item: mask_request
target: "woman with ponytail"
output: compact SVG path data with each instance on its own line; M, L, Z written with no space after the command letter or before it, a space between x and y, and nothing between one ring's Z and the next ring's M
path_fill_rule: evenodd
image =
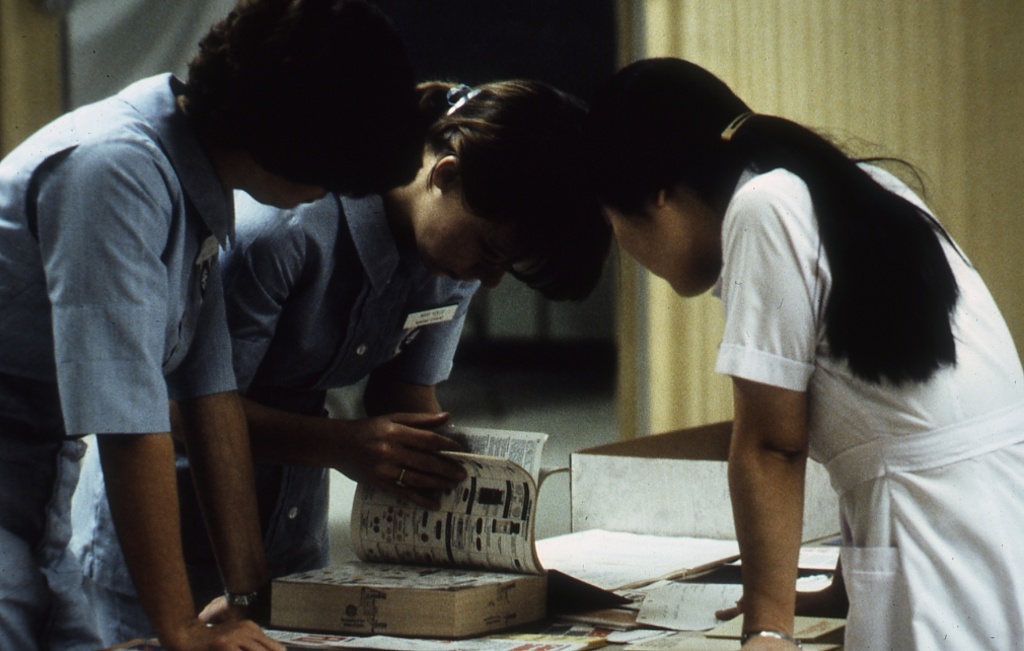
M735 415L729 461L729 480L743 564L744 649L792 649L794 612L847 615L846 649L930 649L1013 648L1024 635L1024 541L1017 524L1024 519L1024 376L1010 333L978 273L918 197L893 176L867 161L854 160L815 132L781 117L756 114L712 73L683 60L653 58L624 67L596 96L588 121L591 174L616 237L625 250L685 297L711 291L722 300L726 322L716 370L732 377ZM817 595L795 593L802 518L805 464L808 456L824 463L840 496L841 567L831 588Z
M222 255L221 266L235 372L251 434L260 515L270 576L274 577L324 566L328 561L328 470L332 468L428 508L436 506L436 495L461 479L461 469L436 453L458 447L451 439L435 432L449 420L436 399L434 386L447 378L471 297L480 285L495 287L508 272L551 299L583 299L595 288L612 238L588 189L582 163L584 106L577 99L535 81L503 81L475 87L429 82L418 87L420 114L427 138L421 166L412 181L381 194L334 194L291 210L274 209L236 196L236 231L233 246ZM125 576L117 544L104 536L107 514L96 459L88 459L84 491L79 491L76 548L96 568L96 605L110 641L149 636L126 581L113 586L102 578ZM184 457L179 455L179 488L187 559L198 604L223 593ZM326 391L365 381L365 417L328 418L325 407Z

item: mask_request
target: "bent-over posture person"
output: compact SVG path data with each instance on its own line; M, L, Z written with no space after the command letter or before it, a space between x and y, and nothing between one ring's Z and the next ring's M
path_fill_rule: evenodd
M480 284L494 288L507 271L552 299L581 299L598 283L611 239L610 227L600 220L596 201L588 194L581 161L584 106L577 100L541 82L504 80L474 88L434 81L419 86L421 120L429 126L420 170L410 182L386 192L359 197L333 194L288 212L239 200L236 240L222 262L236 373L252 435L264 542L271 577L323 566L328 562L328 469L334 468L355 480L373 483L424 507L436 506L436 495L460 479L461 469L436 453L456 447L452 440L433 431L448 421L436 399L435 386L448 377L469 301ZM184 458L180 460L186 556L199 602L222 592L204 526L196 511ZM325 393L365 379L365 419L344 420L325 417ZM75 541L85 550L94 549L93 563L123 573L119 551L92 543L107 528L101 511L90 511ZM87 467L85 499L102 506L102 477L95 466ZM130 599L129 582L100 592L107 608ZM144 635L142 613L120 610L119 627L134 620Z
M112 517L97 544L121 542L136 602L165 649L283 649L249 620L267 607L263 589L269 579L262 549L247 428L232 369L217 251L234 233L232 191L238 188L271 205L290 207L334 191L379 191L409 181L423 153L413 74L404 49L386 20L367 3L341 0L245 0L204 38L185 82L165 74L137 82L115 96L65 115L30 137L0 163L0 465L0 647L7 649L95 649L124 639L100 641L93 601L82 584L82 571L68 548L70 504L85 435L95 433ZM169 399L181 413L182 431L229 603L212 622L199 619L186 576L179 527Z
M622 69L594 100L589 125L595 180L620 245L684 297L711 291L721 298L726 320L716 370L732 377L735 411L728 476L743 563L744 649L793 649L793 612L848 614L845 649L954 649L1015 648L1024 634L1024 543L1024 375L1011 335L976 269L918 197L898 179L867 161L853 160L816 133L784 118L754 113L723 82L696 65L673 58L641 61ZM823 462L841 496L841 573L828 591L797 596L796 584L806 457Z

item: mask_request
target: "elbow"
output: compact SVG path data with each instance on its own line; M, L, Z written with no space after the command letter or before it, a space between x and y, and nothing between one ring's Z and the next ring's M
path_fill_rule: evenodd
M808 450L807 446L791 446L775 444L770 442L766 442L761 447L760 451L761 455L769 456L790 463L804 463L808 457Z

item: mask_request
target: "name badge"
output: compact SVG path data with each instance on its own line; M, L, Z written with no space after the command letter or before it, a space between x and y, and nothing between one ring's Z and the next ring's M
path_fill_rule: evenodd
M195 263L198 270L199 278L199 282L200 304L204 298L210 273L210 268L213 260L217 255L219 251L219 245L215 236L209 235L204 241L197 256Z
M215 236L209 235L204 241L197 256L195 264L197 266L201 266L219 253L219 244Z
M457 304L446 306L410 313L407 317L404 324L403 329L407 330L429 325L451 321L454 317L457 311Z

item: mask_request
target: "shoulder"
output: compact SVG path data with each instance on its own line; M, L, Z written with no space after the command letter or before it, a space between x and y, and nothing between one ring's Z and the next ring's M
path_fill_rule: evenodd
M43 149L60 155L41 166L46 178L53 178L77 192L99 197L164 194L180 185L172 164L149 125L128 106L114 98L98 105L89 106L69 114L51 125L36 143Z
M746 172L742 177L729 203L727 213L737 218L750 219L752 215L768 212L789 214L806 213L813 209L808 188L802 178L787 170L780 168L763 173Z
M222 257L222 266L229 272L240 269L242 264L262 277L270 275L294 279L328 263L332 258L341 217L336 198L330 195L321 200L292 209L282 209L260 204L241 191L234 194L235 210L235 234L232 244Z
M336 197L329 195L320 200L291 209L281 209L259 203L243 192L236 191L234 195L236 232L236 243L243 247L257 247L294 246L304 243L325 246L332 242L338 232L339 222L343 218Z
M745 172L741 178L727 208L723 225L723 239L726 243L733 238L754 234L759 237L781 237L786 240L800 239L817 241L817 228L813 204L806 184L799 176L782 168L763 173Z
M152 141L119 134L107 139L83 142L69 151L65 162L60 164L61 172L77 182L95 184L78 186L80 190L85 187L101 188L117 185L136 185L141 189L147 187L150 182L160 179L163 185L177 184L173 167L165 155Z

